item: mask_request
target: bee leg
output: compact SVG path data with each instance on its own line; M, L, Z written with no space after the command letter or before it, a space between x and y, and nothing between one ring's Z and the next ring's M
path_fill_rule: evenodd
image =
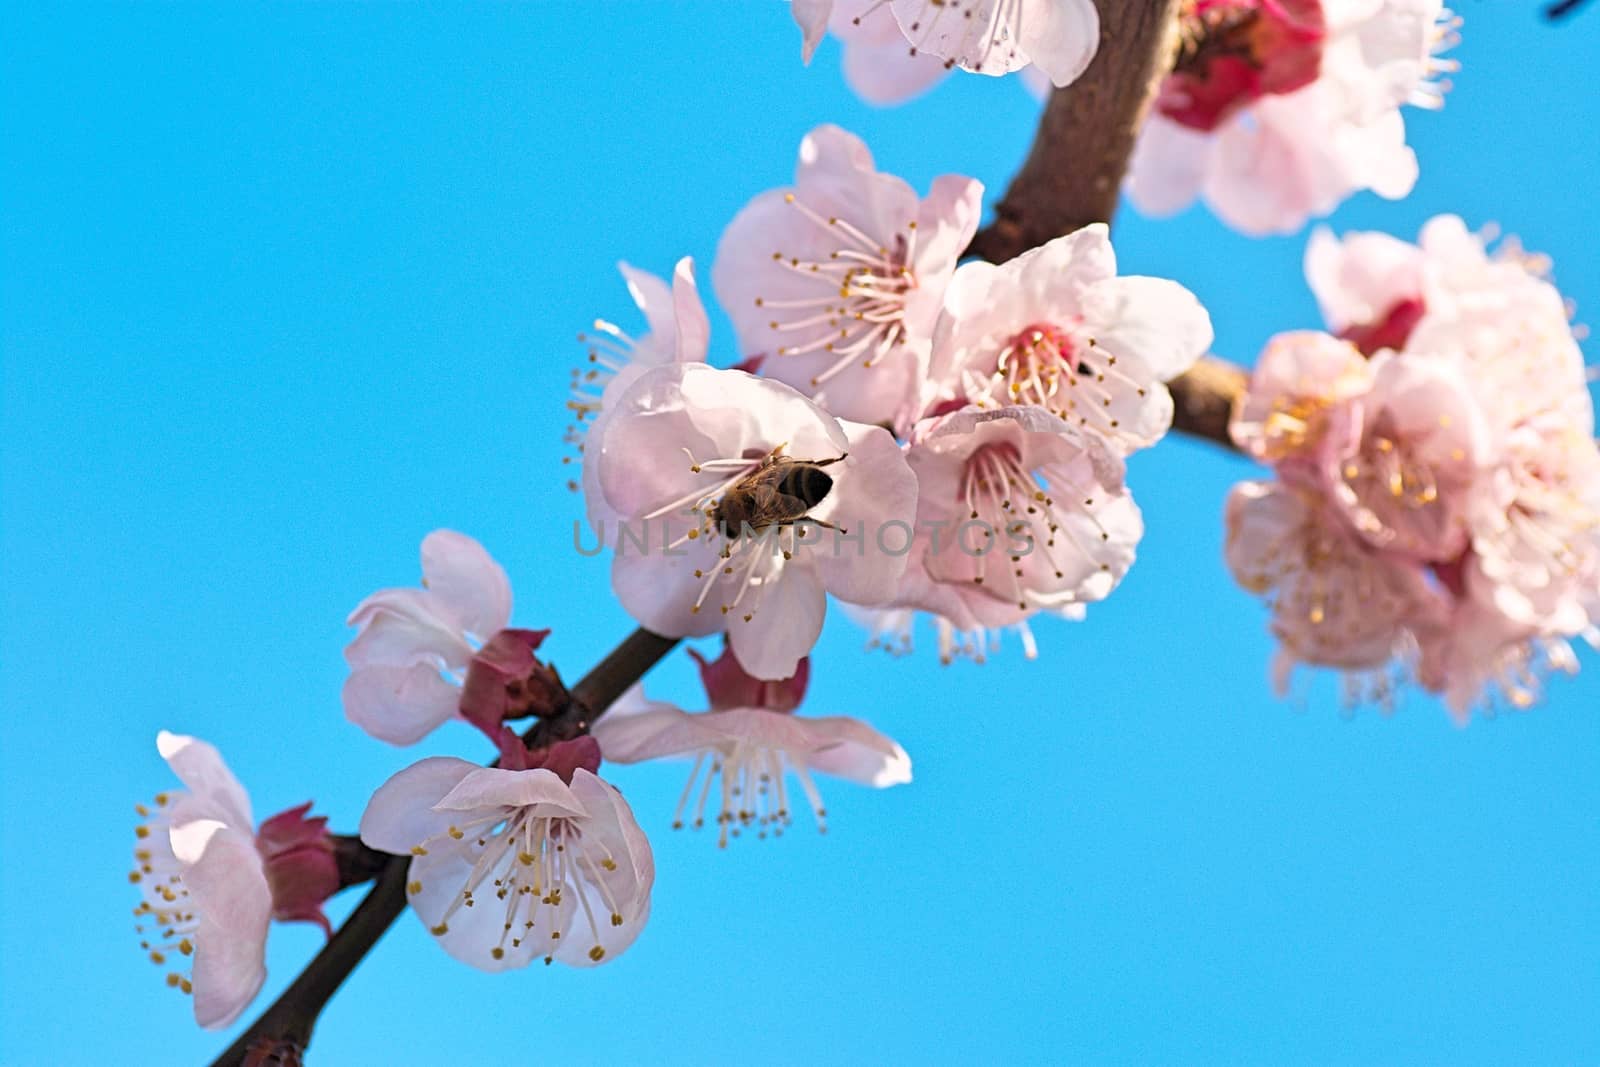
M820 460L810 461L812 466L823 467L842 461L848 457L847 452L835 457L824 460Z

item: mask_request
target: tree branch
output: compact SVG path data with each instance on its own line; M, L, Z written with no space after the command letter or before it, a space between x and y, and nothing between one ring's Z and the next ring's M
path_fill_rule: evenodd
M1244 392L1248 382L1248 373L1244 368L1210 355L1204 357L1187 372L1167 384L1174 400L1173 429L1220 445L1229 449L1237 449L1228 433L1229 422L1235 402Z
M1116 209L1121 183L1144 116L1163 78L1170 71L1177 51L1180 0L1098 0L1102 36L1095 59L1076 83L1051 92L1028 157L995 210L996 219L976 235L968 252L997 264L1092 222L1110 222Z
M334 993L405 908L409 856L393 856L384 861L375 884L348 919L277 1000L214 1062L211 1067L243 1067L254 1052L253 1063L298 1063L298 1055L308 1044L318 1015ZM573 688L567 710L535 724L525 736L531 740L557 740L582 734L628 688L636 682L679 642L638 628Z

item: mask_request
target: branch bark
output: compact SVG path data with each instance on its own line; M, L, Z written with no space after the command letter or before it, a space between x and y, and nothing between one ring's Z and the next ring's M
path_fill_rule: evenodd
M1097 0L1102 33L1097 55L1083 75L1073 85L1052 92L1045 108L1030 153L997 207L995 220L976 235L968 252L997 264L1092 222L1110 222L1116 209L1121 184L1144 116L1177 53L1180 0Z
M291 1062L308 1044L319 1013L347 977L404 910L409 856L391 856L384 861L374 885L352 914L283 994L224 1052L213 1061L212 1067L243 1067L256 1064ZM638 628L572 689L569 705L561 714L538 722L524 736L531 742L547 742L584 733L626 689L635 683L679 642Z
M1235 402L1244 392L1248 382L1248 373L1243 368L1214 356L1205 356L1184 374L1168 383L1174 402L1173 429L1236 450L1228 431L1229 421Z

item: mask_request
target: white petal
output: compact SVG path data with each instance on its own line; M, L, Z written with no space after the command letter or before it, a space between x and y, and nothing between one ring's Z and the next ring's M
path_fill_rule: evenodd
M566 783L553 771L541 769L515 771L499 768L480 767L467 774L444 796L433 805L439 812L464 812L501 807L534 807L540 814L554 816L564 812L580 818L587 813Z
M1138 138L1130 161L1125 190L1131 202L1144 214L1155 216L1173 215L1189 206L1199 194L1204 183L1212 151L1212 140L1207 134L1192 130L1153 113L1146 122Z
M861 721L844 717L828 717L806 720L812 732L820 737L832 739L832 743L809 756L807 762L811 768L835 776L877 787L908 783L912 780L910 757L897 743Z
M803 32L802 51L803 61L808 64L821 40L826 33L829 16L833 7L834 0L791 0L791 15Z
M593 725L591 732L601 747L605 761L625 764L701 751L721 739L703 725L703 715L691 715L671 705L654 701L641 701L638 705L621 700Z
M167 842L173 857L181 864L187 866L198 862L214 837L230 829L234 832L248 832L248 827L230 827L219 819L202 817L186 819L180 822L174 822L168 829Z
M487 638L507 626L511 612L511 593L509 581L504 571L476 540L451 530L439 530L427 535L422 544L422 562L425 586L441 606L463 630Z
M206 813L229 825L250 832L254 825L249 796L227 766L216 748L208 743L193 737L161 731L157 737L158 752L189 790L193 813Z
M847 84L863 101L882 106L902 103L928 90L949 72L941 58L931 53L920 52L912 54L907 42L898 38L890 43L878 45L861 42L846 42L843 49L842 70Z
M369 802L360 822L360 837L369 847L402 856L428 838L443 832L459 815L435 812L433 807L469 774L482 768L477 764L451 757L430 757L403 769L380 786Z
M518 859L514 848L501 853L478 887L482 898L471 907L459 906L449 915L444 934L434 933L451 907L459 902L472 871L474 855L465 850L439 849L413 859L408 870L408 903L437 943L451 958L490 974L525 967L550 952L554 915L550 907L539 907L534 916L536 927L506 932L506 905L490 893L496 879L508 883ZM526 921L527 904L520 900L513 921ZM503 836L488 841L488 850L500 852ZM494 949L502 949L498 959Z
M195 1016L200 1025L209 1029L223 1028L235 1020L255 997L266 977L264 949L272 911L271 894L252 835L229 829L214 836L199 861L185 872L184 880L200 916L192 973Z
M1169 381L1188 370L1211 346L1213 333L1209 315L1191 291L1171 280L1127 275L1109 279L1089 288L1082 296L1084 322L1094 338L1118 353L1132 354L1161 381Z
M693 258L684 257L675 265L672 283L672 300L676 346L675 359L681 362L703 362L708 352L710 329L709 320L700 297L694 275Z
M837 492L829 495L813 514L845 530L845 536L822 530L822 542L810 554L828 592L850 602L867 605L883 603L892 598L909 561L908 544L913 534L917 503L917 481L895 439L881 427L841 421L848 440L849 455L836 484Z
M460 624L428 590L395 588L382 590L366 598L351 614L349 622L362 628L343 652L347 662L353 669L371 665L408 666L418 662L440 662L454 669L464 668L472 656L472 648L465 639Z
M1035 0L1024 9L1019 28L1019 44L1033 64L1045 72L1056 87L1064 87L1072 83L1085 71L1097 52L1100 34L1098 13L1092 0Z
M342 697L346 718L375 738L396 745L414 744L455 715L459 704L460 690L445 680L434 664L420 663L405 667L374 665L355 670L346 680L342 689Z
M783 680L793 676L801 658L809 653L821 631L827 599L820 578L811 567L784 566L771 586L764 590L759 608L748 622L738 617L729 626L728 637L730 648L745 671L760 679Z
M652 340L670 338L675 331L673 294L668 284L657 275L635 267L625 261L619 261L617 265L619 271L623 276L631 298L645 317L648 328L647 337Z

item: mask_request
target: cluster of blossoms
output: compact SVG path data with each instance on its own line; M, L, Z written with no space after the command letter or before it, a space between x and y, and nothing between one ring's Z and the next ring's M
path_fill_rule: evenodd
M1276 479L1236 486L1227 507L1228 561L1241 585L1270 595L1283 675L1297 661L1347 671L1358 696L1374 680L1383 693L1394 670L1407 670L1462 718L1498 695L1519 709L1533 703L1545 670L1576 670L1570 638L1600 639L1600 462L1584 365L1561 295L1542 275L1542 264L1511 246L1494 254L1454 216L1430 221L1416 245L1372 232L1339 239L1319 231L1307 251L1307 274L1331 331L1281 334L1263 352L1230 428L1237 444L1274 468Z
M1022 626L1037 613L1073 614L1111 592L1131 564L1143 523L1123 480L1125 455L1155 443L1171 424L1172 399L1164 383L1187 369L1211 343L1210 319L1191 293L1169 280L1119 276L1105 226L1090 226L1001 265L956 263L976 228L982 189L974 180L946 175L922 198L904 181L876 170L866 146L844 130L824 125L803 139L794 186L760 194L736 216L720 239L712 279L745 357L736 369L712 368L687 260L673 285L629 277L652 329L638 342L611 328L573 404L585 426L582 481L591 525L614 546L613 584L624 607L646 628L673 637L726 633L730 652L754 677L790 678L821 632L827 595L869 614L879 631L901 633L919 611L935 618L944 655L981 650L992 631Z
M1185 0L1183 40L1178 62L1163 84L1130 163L1126 192L1142 212L1172 214L1201 196L1226 223L1249 234L1295 231L1363 189L1394 200L1408 195L1417 178L1417 159L1406 143L1402 106L1439 107L1444 92L1436 77L1454 66L1434 56L1452 43L1455 23L1437 0Z
M790 777L822 825L825 814L813 775L833 775L880 788L910 781L910 760L898 744L854 718L797 716L810 669L806 660L782 683L753 678L726 650L716 661L698 660L710 710L690 713L630 690L592 733L536 744L506 725L510 720L554 718L571 700L556 671L534 655L548 632L511 628L511 588L502 567L471 537L440 529L422 541L422 587L381 589L361 602L349 618L359 631L345 652L352 670L343 693L347 718L378 739L401 746L419 741L449 719L465 720L492 741L500 758L488 767L452 757L426 758L397 773L375 792L361 820L359 842L327 833L324 818L308 818L309 803L272 817L253 830L249 798L212 746L163 732L157 746L188 791L158 794L152 807L141 805L131 877L144 896L135 913L144 950L165 969L192 957L192 971L169 969L167 983L194 996L196 1018L204 1027L226 1027L250 1004L265 980L265 942L271 920L315 922L331 933L321 907L336 891L375 875L375 854L410 857L405 889L411 908L450 956L485 971L525 967L536 959L587 967L616 958L632 944L648 920L655 869L650 844L618 789L599 775L602 758L621 764L679 756L697 757L689 786L704 778L692 824L702 826L712 781L722 782L715 816L721 845L747 830L778 836L789 823ZM674 823L683 826L688 790Z
M883 104L899 102L925 91L953 68L996 76L1027 68L1057 86L1068 86L1086 70L1099 46L1099 16L1093 0L790 0L791 12L803 35L802 54L807 63L824 36L831 33L843 43L843 75L862 99Z
M1403 106L1438 108L1446 86L1438 79L1456 65L1436 57L1454 44L1459 23L1437 0L1183 0L1177 60L1160 87L1129 165L1125 191L1141 212L1171 215L1201 198L1230 226L1250 234L1293 232L1364 189L1393 200L1408 195L1417 178L1418 163L1406 140ZM842 40L844 76L860 97L879 104L898 103L925 90L954 66L998 75L1021 69L1029 86L1040 92L1071 84L1084 72L1099 46L1099 20L1091 0L792 0L791 11L803 29L806 60L827 31Z

